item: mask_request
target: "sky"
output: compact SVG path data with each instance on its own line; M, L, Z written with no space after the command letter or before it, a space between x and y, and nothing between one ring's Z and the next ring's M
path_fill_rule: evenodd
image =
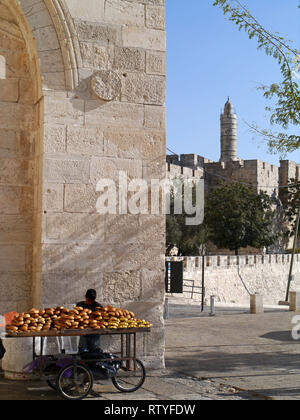
M167 58L167 147L178 154L193 153L218 161L220 157L220 114L229 95L238 117L238 156L243 159L258 159L278 166L281 155L270 155L266 142L250 131L246 123L256 123L261 129L270 128L269 113L264 109L271 104L256 87L262 84L268 85L280 81L280 73L278 63L271 57L267 57L263 51L258 51L255 39L250 40L244 31L239 32L235 24L226 20L220 8L213 6L213 0L166 0ZM244 2L264 27L293 41L293 45L300 50L300 12L298 0L244 0ZM300 163L300 150L284 157Z

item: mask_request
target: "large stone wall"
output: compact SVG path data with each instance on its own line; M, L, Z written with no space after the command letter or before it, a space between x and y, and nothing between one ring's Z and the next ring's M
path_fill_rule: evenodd
M298 180L300 179L300 164L292 161L284 160L286 161L281 161L280 168L280 181L281 185L288 185L288 184L291 179Z
M32 306L71 305L82 299L87 288L97 288L100 302L129 307L141 317L154 321L153 333L139 343L145 362L155 367L163 367L164 343L164 328L163 324L165 221L163 215L99 215L95 206L99 195L96 190L97 183L102 177L117 180L119 171L126 171L129 178L160 179L165 178L165 57L164 0L89 0L88 4L80 0L0 0L0 4L10 13L0 15L6 46L7 54L14 59L16 72L9 73L1 86L5 86L6 98L1 98L0 139L0 214L5 220L1 223L0 256L1 290L5 299L0 300L0 311L27 310ZM22 47L20 53L12 42L16 36L5 30L11 17L15 23L14 29L19 31ZM16 86L16 91L10 90L9 85ZM17 89L25 89L24 97ZM7 69L13 68L8 59Z
M23 36L16 19L7 6L0 1L0 54L2 58L3 70L0 82L0 305L2 313L14 309L19 310L31 304L32 268L33 261L34 195L36 138L39 130L38 110L32 88L33 82L33 75L30 69L30 58Z
M278 194L279 178L279 169L278 167L259 160L238 160L240 161L235 161L223 163L206 163L205 167L207 174L207 183L209 184L210 188L214 186L221 180L225 181L228 180L233 180L239 182L243 182L247 184L252 184L258 191L264 191L271 195L274 193Z
M204 171L200 168L194 170L194 169L189 168L178 165L172 164L173 163L168 163L167 162L166 167L167 178L171 180L174 179L178 178L189 179L202 179L204 175Z
M280 167L258 160L247 160L239 159L235 161L221 162L216 162L195 154L185 154L181 155L167 155L167 170L171 178L180 174L190 178L195 170L197 178L202 172L202 177L206 172L206 185L208 190L218 183L219 180L224 180L228 179L247 183L256 187L258 191L262 190L271 195L276 194L282 197L281 190L278 191L278 187L282 187L288 185L291 179L300 180L300 164L290 161L280 161Z
M206 303L209 304L210 296L215 296L218 303L250 304L250 294L261 293L264 297L265 304L272 305L277 305L279 301L285 300L289 271L290 267L291 255L281 254L276 255L223 256L204 257ZM184 257L184 297L196 301L201 301L201 295L192 293L192 291L200 293L202 284L202 257ZM291 291L300 291L300 255L296 255L293 273L296 279L291 285Z

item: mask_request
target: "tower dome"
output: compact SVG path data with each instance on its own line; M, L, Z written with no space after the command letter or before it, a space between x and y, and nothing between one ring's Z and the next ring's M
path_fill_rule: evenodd
M225 105L224 110L224 114L226 115L230 114L234 114L234 109L232 104L228 96L228 99Z

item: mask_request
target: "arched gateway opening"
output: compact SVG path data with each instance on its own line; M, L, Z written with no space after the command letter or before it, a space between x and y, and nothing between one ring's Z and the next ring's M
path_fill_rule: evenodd
M40 78L35 48L24 18L12 0L0 0L0 7L0 178L0 303L1 313L13 310L22 311L32 304L32 290L34 266L34 254L36 221L39 181L39 165L41 129L40 112L41 103Z

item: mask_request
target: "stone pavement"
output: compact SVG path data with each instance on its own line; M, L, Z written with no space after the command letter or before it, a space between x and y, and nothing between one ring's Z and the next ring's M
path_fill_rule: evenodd
M253 315L242 313L217 314L217 317L202 316L195 318L174 318L167 321L166 336L167 347L166 356L167 367L173 372L181 372L199 379L206 378L241 389L249 391L253 395L259 395L265 398L280 399L300 399L300 341L293 341L291 334L293 326L292 319L297 314L282 310L278 312L269 312L262 315ZM184 311L181 307L177 311Z
M210 380L199 380L196 378L191 378L165 370L162 372L149 372L142 389L132 394L123 394L116 390L110 381L103 382L94 386L94 390L100 394L99 397L89 396L86 400L116 401L120 401L124 400L129 401L139 401L168 400L172 401L185 400L246 400L257 399L248 393L236 389L230 386L220 384ZM16 381L7 381L2 377L0 380L0 400L60 400L61 398L44 383L37 381L28 381L24 382Z
M196 302L190 303L186 300L170 300L168 307L169 319L183 319L187 318L210 317L210 307L206 306L203 312L201 312L201 304ZM215 306L215 311L218 316L233 315L250 314L250 305L224 304L218 304L218 302ZM264 305L265 313L284 312L288 312L288 306L268 305L268 306Z

